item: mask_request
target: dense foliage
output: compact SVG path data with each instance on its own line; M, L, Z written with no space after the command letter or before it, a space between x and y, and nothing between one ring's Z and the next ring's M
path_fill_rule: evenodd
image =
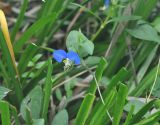
M1 11L0 9L0 109L1 119L0 124L5 125L92 125L160 125L160 73L160 25L159 0L64 0L8 0L0 2Z

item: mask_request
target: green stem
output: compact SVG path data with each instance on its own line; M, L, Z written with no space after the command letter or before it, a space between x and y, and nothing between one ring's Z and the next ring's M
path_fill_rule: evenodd
M110 17L110 15L108 15L105 19L104 21L100 26L96 33L92 36L91 41L94 41L105 27L108 23L108 21Z
M160 56L159 59L157 69L155 78L151 89L148 97L147 98L147 103L149 100L153 90L156 83L156 81L158 77L159 70L160 66Z

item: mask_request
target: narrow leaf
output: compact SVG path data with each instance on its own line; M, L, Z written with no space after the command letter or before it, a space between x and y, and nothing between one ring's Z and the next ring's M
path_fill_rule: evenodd
M4 101L0 101L0 111L1 115L2 125L11 125L10 115L9 108L9 104L8 103Z
M53 59L49 58L48 63L48 68L47 72L48 70L45 82L44 94L44 98L43 101L44 99L42 110L42 116L45 120L47 118L47 114L49 105L50 98L52 91L52 84L51 77L53 68L52 64L52 60Z

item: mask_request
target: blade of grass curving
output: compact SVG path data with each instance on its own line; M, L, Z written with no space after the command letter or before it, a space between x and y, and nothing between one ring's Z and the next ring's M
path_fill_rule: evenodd
M25 14L25 12L27 8L28 4L28 0L23 0L23 4L20 10L20 12L17 19L16 23L13 28L11 34L11 41L14 42L16 36L16 32L17 33L22 22Z
M116 99L116 103L114 107L113 116L113 121L112 125L119 125L120 124L120 120L122 116L123 110L123 109L125 102L128 92L128 87L125 85L121 83L120 84Z
M4 101L0 101L0 111L1 115L2 125L11 125L10 116L9 108L9 104L8 103Z
M48 64L48 69L46 78L45 82L44 95L42 111L41 116L45 119L46 119L47 122L47 115L49 104L50 98L52 91L52 80L51 82L52 74L53 67L52 63L52 59L50 58L49 57Z
M55 12L47 16L41 18L37 21L27 30L25 32L21 38L15 42L14 47L16 53L17 53L21 50L23 46L27 41L28 40L37 32L40 32L41 27L42 28L47 24L54 21L56 19L57 15Z

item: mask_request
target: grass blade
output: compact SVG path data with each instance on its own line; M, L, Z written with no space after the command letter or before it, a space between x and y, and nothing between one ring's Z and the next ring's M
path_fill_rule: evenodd
M105 59L103 57L100 61L100 62L97 69L96 70L95 77L97 81L93 80L91 83L91 85L88 91L88 93L85 97L82 103L77 116L76 118L75 125L84 125L87 119L90 112L90 110L93 104L95 96L94 95L96 91L97 87L96 81L97 82L99 82L102 76L103 72L105 69L107 65L107 63Z
M33 57L37 51L38 49L38 47L34 44L29 44L29 45L25 50L23 54L22 54L20 59L19 62L18 67L20 75L21 74L26 70L24 69L26 69L29 62Z
M132 125L139 122L144 115L152 108L154 104L157 100L155 99L151 101L141 108L140 111L137 112L130 121L129 124L130 125Z
M129 121L132 119L132 115L134 111L134 105L132 105L130 110L128 114L124 124L122 125L129 125Z
M114 108L113 117L113 121L112 125L119 125L120 124L120 120L122 116L123 110L123 109L125 102L128 92L128 87L125 85L121 83L119 87L119 90L117 96L116 103Z
M15 125L20 125L20 123L17 112L16 108L14 106L10 105L10 108L15 121Z
M4 59L5 59L7 70L8 72L6 73L10 75L8 76L11 77L11 81L9 83L9 88L12 88L13 85L15 92L17 99L17 101L21 102L19 101L21 101L23 97L23 93L21 88L19 80L15 78L17 76L18 70L15 69L18 69L14 66L13 61L11 57L10 53L7 46L3 35L0 29L0 42L1 40L0 44L2 51Z
M107 104L108 103L108 99L111 93L119 82L120 81L124 81L128 76L128 71L124 68L123 68L114 76L113 77L110 82L108 86L107 85L107 89L103 92L102 96L103 94L104 100L106 103ZM91 118L96 118L97 114L99 111L97 110L102 110L104 107L102 103L101 104L101 100L100 99L94 107L91 113L92 115L89 119L89 121L93 122L92 121L92 120L96 120L97 119L93 119Z
M160 114L160 111L157 111L157 112L151 115L145 119L134 125L153 125L160 120L160 116L159 118Z
M86 120L88 117L90 111L95 98L95 96L94 95L89 93L89 94L86 95L82 103L77 116L75 121L74 125L84 125L86 121Z
M45 120L47 118L47 114L49 105L50 98L52 91L52 81L51 80L53 67L52 63L52 59L50 58L49 57L48 64L48 68L47 72L48 70L45 83L44 95L42 112L42 116Z
M20 10L20 13L17 19L16 24L15 24L11 33L11 41L14 42L16 36L16 32L17 33L22 22L24 17L24 15L26 11L26 9L28 5L28 0L23 0L23 4Z
M11 125L10 116L9 108L9 104L8 103L4 101L0 101L0 110L2 122L2 125Z
M37 22L36 22L27 30L26 31L21 38L17 41L16 42L14 45L15 53L17 53L21 50L23 46L27 41L28 40L38 31L42 28L47 24L51 22L57 18L55 17L57 17L55 13L53 13L45 17L40 18Z
M90 117L88 118L87 125L91 125L96 124L96 125L100 125L103 124L101 123L105 121L106 124L108 122L106 121L110 121L105 119L109 119L108 114L107 116L107 111L113 104L115 100L116 96L117 93L115 89L113 89L109 94L105 100L105 105L101 105L101 106L96 109L98 110L94 110L94 113L92 110ZM99 102L101 101L100 99ZM100 116L102 117L99 117Z

